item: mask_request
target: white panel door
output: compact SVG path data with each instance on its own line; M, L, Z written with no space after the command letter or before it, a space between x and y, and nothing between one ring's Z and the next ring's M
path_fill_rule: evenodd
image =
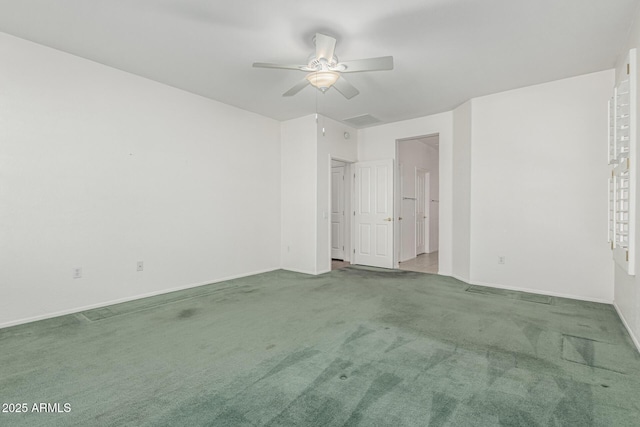
M344 249L344 234L345 226L344 203L344 183L345 169L344 166L332 167L331 190L331 258L344 260L345 256Z
M354 260L355 264L388 268L393 268L393 221L394 217L393 210L393 159L355 163L355 243Z
M426 249L425 241L426 233L426 229L425 225L428 224L426 212L426 202L425 198L426 190L426 175L424 170L416 169L416 214L415 218L416 224L415 230L416 234L416 256L425 253Z

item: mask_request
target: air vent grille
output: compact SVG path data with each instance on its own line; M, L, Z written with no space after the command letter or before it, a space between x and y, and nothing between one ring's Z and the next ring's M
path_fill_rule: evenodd
M363 115L357 116L343 120L344 123L351 125L355 127L363 127L381 122L380 120L374 117L369 114L365 114Z

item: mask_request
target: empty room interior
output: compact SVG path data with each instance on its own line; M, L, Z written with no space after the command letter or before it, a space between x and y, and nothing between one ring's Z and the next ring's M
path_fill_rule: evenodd
M130 0L0 1L0 426L126 425L179 426L640 426L640 216L639 154L640 0L536 0L275 1Z

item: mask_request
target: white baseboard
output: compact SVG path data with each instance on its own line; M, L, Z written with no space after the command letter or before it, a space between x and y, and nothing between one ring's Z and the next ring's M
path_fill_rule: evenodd
M310 275L317 275L318 273L307 270L297 269L294 268L282 267L283 270L292 272Z
M299 269L284 267L282 267L282 270L298 273L309 275L318 275L330 272L333 271L330 269L325 269L314 272L312 271Z
M634 334L634 333L619 307L615 301L611 301L594 298L591 298L564 294L551 292L544 292L537 290L523 288L519 288L483 282L473 281L455 275L451 275L455 278L469 284L510 290L521 291L537 294L585 301L609 304L613 305L618 315L630 336L638 352L640 352L640 340Z
M18 325L52 318L76 313L117 304L136 300L174 292L226 281L268 272L279 270L279 268L272 268L246 273L240 274L203 282L181 286L153 292L98 303L49 313L42 315L25 318L7 322L0 324L0 329Z
M474 281L464 281L473 285L483 286L509 290L525 292L542 295L578 300L583 301L593 302L607 304L613 304L612 300L601 299L574 295L554 292L548 291L544 291L537 289L524 288L484 282Z
M470 282L469 278L467 278L460 276L454 274L454 275L449 276L452 277L456 279L466 283L470 283ZM440 274L442 273L437 273Z
M627 321L627 320L620 309L616 302L614 300L613 305L615 307L616 311L627 331L638 351L639 353L640 351L640 340L635 336L633 331Z

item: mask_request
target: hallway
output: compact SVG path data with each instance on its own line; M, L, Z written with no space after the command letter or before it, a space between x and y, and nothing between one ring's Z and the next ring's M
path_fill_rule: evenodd
M436 252L422 254L412 259L406 261L399 264L399 269L402 270L426 273L437 274L438 272L438 251L434 251Z

